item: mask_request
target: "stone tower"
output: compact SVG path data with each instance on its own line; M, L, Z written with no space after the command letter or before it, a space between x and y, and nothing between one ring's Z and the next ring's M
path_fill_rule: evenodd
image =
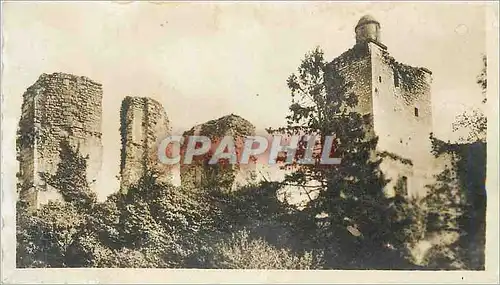
M51 200L61 199L60 193L42 180L40 173L55 174L60 160L59 153L61 142L66 141L79 152L82 156L87 157L87 179L91 188L94 188L96 180L101 168L102 158L101 128L102 114L102 85L84 77L61 73L42 74L39 78L23 95L22 111L19 124L17 142L18 159L20 164L19 179L19 197L31 205L37 207Z
M377 147L378 154L384 158L381 168L387 178L391 179L386 189L389 195L393 194L396 185L410 196L417 196L425 193L425 185L433 179L430 170L435 162L430 152L431 146L429 136L432 131L431 83L432 79L430 71L424 68L411 66L397 62L389 53L386 46L381 42L381 24L372 17L368 15L361 18L355 28L356 45L332 61L329 65L353 84L352 90L358 97L358 110L361 114L370 116L371 128L379 139Z
M126 193L129 187L138 182L147 169L155 169L162 173L161 178L171 179L171 174L165 166L160 164L158 158L158 143L166 136L170 133L169 121L163 106L157 101L153 99L145 97L132 97L128 96L122 101L120 119L121 117L121 125L120 129L122 142L121 157L121 166L120 170L121 176L121 192Z

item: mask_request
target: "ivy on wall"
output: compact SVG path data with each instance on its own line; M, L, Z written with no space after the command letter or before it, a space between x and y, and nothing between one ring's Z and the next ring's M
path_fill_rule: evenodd
M403 164L413 166L413 164L412 160L404 158L396 154L390 152L384 151L377 154L381 157L384 158L388 157L389 158L400 162Z
M362 44L357 44L350 49L345 52L331 62L334 68L340 68L354 61L356 61L364 58L369 55L369 49L368 44L364 43Z
M403 99L408 103L413 101L417 99L424 86L426 83L425 73L424 69L415 67L398 62L391 56L387 52L383 52L383 59L384 63L388 64L393 71L396 80L398 80L399 86L406 92L402 92Z
M133 101L133 98L127 96L122 102L120 110L120 129L121 145L122 147L120 155L121 155L120 166L120 172L124 169L125 163L126 154L125 149L126 151L127 135L127 128L128 122L127 117L127 113Z

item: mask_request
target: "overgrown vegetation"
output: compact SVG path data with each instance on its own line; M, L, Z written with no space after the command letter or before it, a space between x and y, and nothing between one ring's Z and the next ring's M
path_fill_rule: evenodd
M399 84L406 92L403 93L404 96L409 96L411 95L416 96L417 87L425 81L425 71L421 68L417 68L398 62L391 56L387 52L383 52L383 60L391 67L394 74L395 79L398 80ZM413 98L404 98L410 101Z
M63 200L50 203L34 210L20 200L17 209L17 267L119 267L273 269L412 269L419 268L442 269L484 269L485 200L485 143L480 140L473 143L450 144L431 137L435 155L451 155L454 163L437 177L437 182L429 187L429 195L421 199L408 198L401 183L397 183L395 197L387 197L382 193L387 182L378 167L385 156L373 156L377 140L366 126L366 119L351 108L357 104L357 95L350 92L351 83L344 80L332 65L327 64L319 48L306 55L296 74L288 79L292 100L286 126L272 132L320 136L319 146L323 145L325 136L334 135L334 155L343 159L343 164L320 168L315 164L298 167L280 183L270 182L253 183L232 191L222 191L215 181L195 190L190 186L176 187L159 179L155 169L148 170L139 182L125 192L115 193L100 203L90 190L85 179L86 159L66 142L60 148L61 161L55 175L42 174L48 185L59 190ZM300 209L278 198L279 191L290 185L301 188L310 196L309 201ZM427 250L415 253L427 243ZM301 142L298 152L300 156L304 146Z

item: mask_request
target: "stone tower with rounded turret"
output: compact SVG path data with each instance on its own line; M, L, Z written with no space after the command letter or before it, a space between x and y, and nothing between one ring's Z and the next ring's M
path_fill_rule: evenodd
M356 43L360 43L364 42L369 41L381 42L380 35L380 23L371 16L369 15L364 15L358 22L355 28L356 39Z
M432 131L431 94L432 73L425 68L411 66L398 62L389 54L388 49L381 41L381 25L373 16L367 15L361 18L355 27L355 45L335 59L330 63L330 67L340 73L347 81L352 83L352 90L358 97L357 111L370 118L370 130L378 137L377 154L383 158L381 170L390 181L386 188L386 192L391 195L398 190L409 196L419 196L425 193L426 185L430 183L433 176L430 170L436 162L430 153L431 147L429 136Z

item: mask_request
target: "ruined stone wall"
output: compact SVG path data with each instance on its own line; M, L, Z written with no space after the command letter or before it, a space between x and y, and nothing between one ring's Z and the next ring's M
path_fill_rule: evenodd
M431 73L426 69L414 67L399 63L392 58L386 50L371 43L372 67L374 127L376 133L379 137L378 148L382 151L390 152L398 156L411 161L413 168L413 174L409 179L409 196L418 196L425 193L425 186L431 182L432 176L430 165L434 159L431 153L431 146L429 137L432 130L431 81ZM384 166L391 169L390 165Z
M17 143L18 159L20 163L19 181L20 185L19 193L21 198L27 199L29 203L37 206L51 200L60 198L57 189L53 189L40 178L39 172L55 174L60 161L59 152L61 142L65 140L73 147L78 150L80 155L87 157L87 179L91 188L95 187L95 181L100 171L102 162L101 124L102 118L102 86L86 77L60 73L42 74L39 78L23 95L22 111L19 125Z
M153 99L145 97L132 97L128 96L122 101L121 110L121 138L122 142L121 159L121 191L126 192L128 188L139 180L147 169L154 169L161 173L160 178L170 181L171 174L167 166L160 164L158 158L158 143L170 133L169 121L163 106L157 101Z
M229 190L237 188L240 185L244 185L246 179L250 179L256 164L250 163L245 165L235 164L231 165L223 164L208 165L208 159L193 159L193 163L189 165L181 164L181 177L182 185L196 189L214 185L218 185L221 190ZM229 115L196 126L184 133L184 137L194 135L209 137L216 147L217 143L225 136L230 136L234 138L237 152L243 148L245 136L255 136L255 127L248 121L236 115Z
M422 69L397 63L385 50L374 48L372 54L372 63L373 71L372 75L375 124L376 133L380 136L379 143L380 148L410 159L411 155L416 159L415 153L430 152L430 143L429 136L432 131L432 122L430 88L431 79L430 73Z

